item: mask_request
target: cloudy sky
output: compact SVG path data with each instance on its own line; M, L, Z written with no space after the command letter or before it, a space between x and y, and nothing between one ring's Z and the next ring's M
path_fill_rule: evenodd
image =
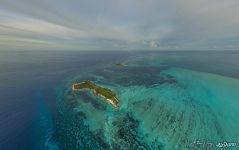
M0 50L14 50L19 49L42 50L139 50L239 50L239 0L0 0Z

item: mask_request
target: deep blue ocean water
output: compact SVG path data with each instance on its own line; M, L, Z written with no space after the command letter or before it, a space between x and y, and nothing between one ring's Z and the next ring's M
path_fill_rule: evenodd
M220 128L216 131L205 128L205 132L220 132L219 130L232 132L229 128L239 129L238 118L232 118L239 114L235 107L239 105L239 98L235 91L239 91L237 84L239 76L239 52L231 51L210 52L206 51L202 52L110 52L107 51L95 52L61 51L1 51L0 56L0 149L6 150L11 149L29 150L42 149L64 149L64 146L71 146L73 149L85 144L84 141L88 141L88 144L94 145L94 140L99 141L96 137L91 141L92 134L91 130L104 132L104 135L108 137L106 140L111 141L112 132L108 133L104 130L112 126L110 122L112 117L129 120L129 125L135 127L135 124L139 125L140 131L133 131L133 133L156 136L157 134L149 132L153 118L144 115L146 112L152 116L158 116L153 112L148 112L148 110L143 110L144 100L131 101L130 98L138 98L152 99L148 105L152 103L163 110L155 113L175 113L173 108L167 106L179 103L171 100L184 94L193 98L199 98L193 107L215 105L216 109L197 109L195 116L206 115L205 111L222 113L224 108L229 113L223 113L228 119L229 125L222 125L223 120L213 118L219 122ZM72 99L71 95L65 95L68 85L74 81L80 81L88 78L93 80L98 79L100 84L107 86L117 91L120 98L125 100L122 104L120 116L103 104L93 103L89 107L89 101L93 101L91 95L84 95L87 102L82 106L72 108L64 105L59 100ZM88 123L75 126L73 121L76 114L59 115L63 106L65 107L63 112L69 113L68 109L73 109L87 116L93 118L91 110L106 117L95 117L94 121L87 119ZM172 148L172 144L163 139L163 135L168 138L170 130L165 127L166 124L161 124L161 128L166 128L156 132L162 135L161 139L155 136L157 148L167 149L167 142ZM68 129L72 131L80 129L78 128L90 128L81 133L90 139L81 139L81 135L77 135L80 139L66 139L57 137L69 133ZM98 145L95 145L95 149L100 149L100 147L111 148L105 141L101 141ZM146 140L143 136L138 145L146 145L152 141L151 137ZM115 63L125 62L128 65L123 69L115 68ZM235 131L234 133L228 133L225 140L230 140L230 135L232 135L232 143L239 132ZM161 104L165 104L166 107L154 102L154 97L163 97ZM190 111L196 111L181 104L177 109L186 114L188 113L181 110L186 108ZM224 96L219 98L214 95L218 92L225 91ZM148 119L141 121L136 119L138 114ZM225 98L230 98L230 102L223 107ZM167 86L176 79L177 86ZM107 125L99 124L106 119L110 120ZM207 124L195 126L198 128L207 127ZM184 89L177 89L178 85L188 87ZM139 92L151 95L151 97L140 95ZM206 94L200 94L200 91L210 91ZM62 117L72 117L72 119L62 119ZM196 130L204 133L203 128ZM168 104L163 100L169 98ZM127 112L136 112L132 115ZM207 120L213 119L210 115ZM123 132L123 128L117 126ZM192 134L198 134L195 130ZM106 79L101 81L102 76ZM163 94L157 95L158 91ZM143 74L149 72L153 74ZM67 130L62 130L63 126ZM98 119L99 122L93 122ZM154 149L151 142L151 148ZM136 135L128 134L137 137ZM125 118L126 115L130 116ZM160 86L154 86L156 84Z
M47 112L49 107L54 107L54 96L54 90L57 84L58 84L65 78L75 73L84 71L91 67L102 64L108 63L123 56L125 54L112 53L88 52L68 52L60 51L56 52L42 51L37 52L29 51L21 51L9 52L5 51L0 53L0 82L1 80L0 89L0 149L35 149L35 147L40 147L40 149L44 148L45 133L43 133L38 129L45 125L46 131L49 128L42 119ZM42 112L43 116L40 116Z

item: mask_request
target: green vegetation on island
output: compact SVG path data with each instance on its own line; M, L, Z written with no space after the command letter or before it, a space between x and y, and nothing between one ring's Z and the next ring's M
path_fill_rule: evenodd
M115 65L119 67L125 67L126 65L122 63L116 63Z
M83 81L85 82L78 83L74 83L72 86L72 90L76 91L77 90L85 90L83 89L94 91L92 92L96 95L100 95L101 96L114 107L116 108L120 107L118 105L119 103L116 97L116 94L114 92L107 88L101 87L90 81Z

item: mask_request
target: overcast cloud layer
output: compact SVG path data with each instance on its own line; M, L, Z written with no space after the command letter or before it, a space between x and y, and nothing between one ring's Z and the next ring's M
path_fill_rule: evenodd
M163 50L239 50L239 0L0 0L0 50L30 49L37 50L49 50L47 49L62 50L148 50L152 49Z

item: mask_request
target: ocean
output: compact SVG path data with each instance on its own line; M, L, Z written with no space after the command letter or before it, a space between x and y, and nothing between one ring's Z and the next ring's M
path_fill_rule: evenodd
M195 52L181 51L171 51L165 52L147 51L0 51L0 149L22 150L67 149L164 149L202 149L202 145L197 143L202 142L205 149L216 149L224 142L238 144L239 140L239 112L238 108L239 104L239 52L233 51L199 51ZM120 103L120 107L117 111L101 99L88 92L80 92L76 93L71 90L71 83L89 80L99 85L110 89L115 92ZM237 144L230 148L238 148ZM115 65L122 62L122 66Z

